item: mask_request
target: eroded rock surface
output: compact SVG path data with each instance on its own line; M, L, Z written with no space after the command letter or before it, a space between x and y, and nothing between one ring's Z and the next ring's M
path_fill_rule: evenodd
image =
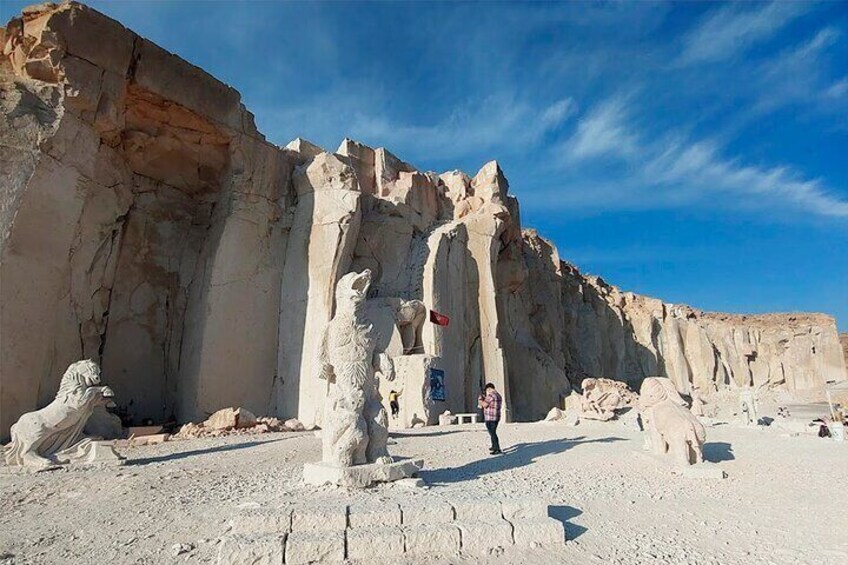
M373 275L369 300L382 300L391 326L385 337L390 355L427 354L444 372L445 397L431 411L471 412L484 382L493 382L504 395L506 419L540 419L585 377L607 377L638 387L645 376L667 375L681 393L768 384L800 391L847 378L833 320L825 315L729 316L702 312L621 291L562 262L555 247L530 229L522 231L518 204L497 161L486 163L477 174L422 172L386 150L346 139L334 153L299 138L282 149L264 140L235 90L92 9L73 3L32 6L6 25L0 69L0 313L3 355L0 361L0 438L20 415L49 403L62 367L85 356L102 364L127 422L202 421L219 409L237 405L256 414L300 420L308 427L319 423L327 386L317 378L316 351L334 311L336 283L344 274L369 269ZM422 308L449 315L450 326L421 323Z

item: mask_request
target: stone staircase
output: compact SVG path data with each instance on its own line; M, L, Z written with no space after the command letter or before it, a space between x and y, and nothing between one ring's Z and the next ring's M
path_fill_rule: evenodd
M446 501L438 497L404 502L356 503L349 505L319 505L285 508L244 510L233 518L230 533L221 540L218 557L219 565L255 564L272 565L293 565L309 563L338 563L347 560L362 560L379 559L390 563L392 558L446 557L462 553L471 556L488 556L513 546L523 549L542 547L562 547L565 541L565 532L562 522L549 517L547 504L537 499Z

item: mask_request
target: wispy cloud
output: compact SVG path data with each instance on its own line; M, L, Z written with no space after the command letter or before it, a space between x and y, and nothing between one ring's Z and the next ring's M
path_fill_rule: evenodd
M611 153L626 156L632 155L636 150L636 139L624 125L626 99L617 96L597 106L584 118L579 121L575 135L564 144L565 154L572 160L579 160L596 157Z
M559 100L547 106L537 107L528 101L520 99L511 94L497 94L456 107L434 123L414 124L391 120L377 113L363 112L358 114L353 126L354 134L365 140L378 140L414 156L426 156L430 158L456 158L483 151L525 150L539 142L546 133L556 129L576 112L576 103L570 98Z
M600 156L622 162L627 167L618 182L610 176L611 167L604 168L606 177L601 185L586 191L584 182L579 191L566 195L565 202L592 206L601 205L608 207L656 207L690 205L697 203L718 203L715 199L722 196L721 204L736 207L785 208L821 216L848 217L848 200L827 187L822 180L805 178L801 173L786 165L766 166L747 164L740 159L723 156L720 144L713 140L694 140L680 132L671 132L657 136L649 136L638 130L625 109L621 98L614 98L601 104L580 121L573 136L565 145L565 160L562 166L573 170L583 164L587 178L593 177L590 161Z
M848 77L845 77L840 80L834 83L827 88L825 92L825 96L829 98L837 99L845 97L846 94L848 94Z
M301 135L332 149L340 141L333 133L339 131L339 120L343 122L346 135L369 145L389 147L394 152L413 162L419 159L436 160L458 159L472 154L489 153L494 158L503 153L527 152L529 148L541 142L545 135L557 130L577 113L577 104L572 98L563 98L546 105L538 105L509 93L494 94L480 100L473 100L457 105L432 122L415 123L389 117L385 109L384 96L366 88L348 90L344 96L334 96L302 106L275 113L271 121L274 141L282 144L284 139Z
M813 37L796 46L786 49L764 63L756 76L759 99L754 109L758 112L768 111L778 107L794 104L811 104L819 107L822 102L827 103L822 94L828 87L824 63L829 50L841 39L841 33L834 27L825 27L817 32Z
M665 147L663 152L646 163L644 170L647 178L655 178L657 184L676 190L688 191L694 199L723 194L732 199L739 198L738 204L745 207L774 208L786 207L822 216L848 217L848 201L827 188L820 179L808 179L788 166L765 167L746 164L737 159L723 157L717 144L707 141L697 141L691 143L681 142Z
M780 2L776 1L765 5L756 5L753 9L748 5L733 4L713 11L690 32L685 36L683 50L678 60L681 65L725 60L742 53L754 45L771 38L782 28L812 8L812 4L799 2Z

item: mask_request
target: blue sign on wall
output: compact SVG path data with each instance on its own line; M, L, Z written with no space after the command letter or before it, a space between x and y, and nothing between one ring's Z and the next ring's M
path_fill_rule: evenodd
M430 390L430 394L433 401L445 401L444 371L440 369L430 368L429 370Z

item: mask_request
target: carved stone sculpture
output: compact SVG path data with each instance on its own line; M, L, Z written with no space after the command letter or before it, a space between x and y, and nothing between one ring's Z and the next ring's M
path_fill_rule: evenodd
M628 389L626 384L608 379L587 378L582 381L581 387L583 391L580 404L581 417L594 420L607 421L613 418L617 410L631 405L636 400L636 395Z
M746 425L757 425L759 420L757 396L757 391L745 390L740 392L739 399L739 410L741 422Z
M92 462L91 453L94 442L84 436L83 430L95 407L110 405L115 395L109 386L100 386L100 367L92 360L81 360L70 365L62 378L56 397L48 406L37 411L24 414L11 428L11 443L5 447L5 459L7 464L42 468L77 461Z
M647 435L647 445L654 453L662 455L669 453L678 464L688 465L703 462L702 448L705 438L705 428L687 408L686 403L677 391L670 378L650 377L644 380L641 386L639 404Z
M393 309L397 326L401 335L404 354L420 354L424 352L422 337L422 331L425 320L426 320L427 310L423 302L416 300L405 300L397 298L390 298L389 301Z
M336 311L323 336L319 354L321 372L319 376L330 384L325 407L323 434L323 463L343 467L370 463L392 463L386 448L388 433L388 418L382 403L375 372L379 372L389 381L394 380L394 368L391 360L385 353L377 351L373 325L366 319L364 313L367 294L371 281L371 272L367 269L360 273L350 273L343 276L338 283L336 291Z

